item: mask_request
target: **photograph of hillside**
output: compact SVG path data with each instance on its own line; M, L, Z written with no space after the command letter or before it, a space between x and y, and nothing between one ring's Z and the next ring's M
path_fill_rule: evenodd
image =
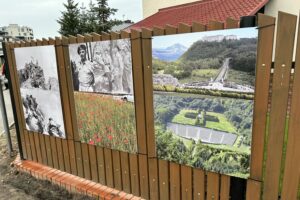
M158 158L172 161L207 170L238 177L245 178L249 176L250 164L252 129L253 104L257 42L258 34L256 28L237 29L172 35L168 36L158 36L153 38L152 47L152 56L154 101L156 148Z

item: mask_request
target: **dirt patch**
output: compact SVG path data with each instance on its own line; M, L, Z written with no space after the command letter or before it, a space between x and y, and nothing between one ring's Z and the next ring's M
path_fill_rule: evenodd
M14 160L17 153L17 142L14 128L11 131L13 146L14 150L13 157L9 156L7 151L5 135L0 135L0 199L19 200L46 199L44 200L64 200L68 199L83 200L93 200L95 199L87 196L69 193L68 191L56 185L51 184L49 181L42 180L38 180L31 176L27 174L23 173L19 173L10 163Z

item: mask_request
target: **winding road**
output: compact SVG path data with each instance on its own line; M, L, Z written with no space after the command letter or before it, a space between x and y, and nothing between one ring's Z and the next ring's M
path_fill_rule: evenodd
M216 77L215 76L214 82L223 82L226 78L229 68L229 62L230 58L226 58L224 61L219 73Z

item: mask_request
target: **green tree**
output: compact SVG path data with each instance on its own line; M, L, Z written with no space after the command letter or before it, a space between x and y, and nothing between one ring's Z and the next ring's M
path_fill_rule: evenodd
M78 3L74 3L74 1L72 0L67 0L67 4L63 4L66 10L67 11L60 12L62 13L62 17L58 20L57 21L60 25L59 33L65 36L72 35L76 35L81 33L80 26L80 11L78 7Z
M97 18L96 22L96 26L95 31L99 33L103 32L102 31L106 32L111 30L112 26L117 25L121 23L121 21L111 19L109 18L117 12L117 9L112 8L108 7L108 5L107 0L97 0L97 4L93 9L94 13Z

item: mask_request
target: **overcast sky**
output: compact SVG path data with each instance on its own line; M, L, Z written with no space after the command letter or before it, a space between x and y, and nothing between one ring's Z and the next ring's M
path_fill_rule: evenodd
M15 23L20 25L24 25L33 28L35 38L40 39L44 37L53 37L58 36L59 24L55 21L61 17L61 11L65 10L63 3L67 3L67 0L1 0L0 22L0 26L6 26L9 24ZM129 19L135 22L142 20L142 0L130 0L126 1L122 0L108 0L109 7L118 9L118 11L113 18L122 19ZM75 0L75 2L79 2L80 7L83 2L88 8L89 0ZM93 0L94 4L97 0Z

